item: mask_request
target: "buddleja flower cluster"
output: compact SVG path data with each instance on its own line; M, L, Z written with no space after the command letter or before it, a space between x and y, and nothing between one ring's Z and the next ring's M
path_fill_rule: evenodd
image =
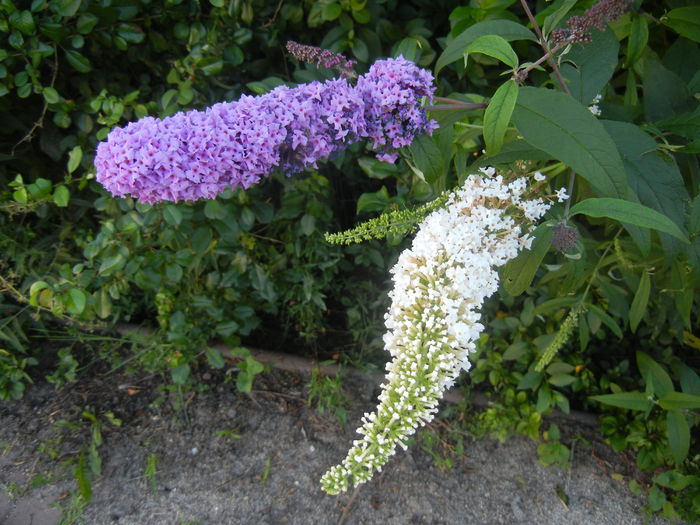
M363 437L355 441L345 460L328 471L321 480L323 490L335 494L367 481L381 468L395 452L397 445L406 448L406 441L419 427L431 421L444 391L452 385L461 371L470 369L469 354L475 350L475 343L483 329L478 308L498 289L498 275L495 269L516 256L521 249L530 247L532 239L520 225L540 218L550 206L541 199L526 199L526 180L522 178L507 182L491 168L483 170L489 178L471 174L460 189L451 194L444 208L433 212L422 222L410 249L404 251L393 269L394 288L390 295L393 303L385 317L387 332L384 337L385 346L393 358L386 366L387 373L376 411L363 417L363 426L357 430Z
M277 169L289 174L317 166L317 162L357 141L367 139L381 160L395 160L397 148L410 144L416 135L433 131L437 125L428 119L420 104L424 96L431 100L434 91L432 75L401 57L376 62L354 87L344 78L292 87L281 86L262 96L244 96L236 102L218 103L203 111L182 112L163 119L148 117L112 131L105 142L99 144L95 160L96 178L115 196L132 196L143 202L194 200L213 198L228 187L250 187Z

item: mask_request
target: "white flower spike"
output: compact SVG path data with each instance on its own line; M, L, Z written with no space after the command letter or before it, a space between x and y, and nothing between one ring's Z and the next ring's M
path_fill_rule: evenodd
M462 370L470 369L469 354L475 350L475 343L483 329L478 308L498 289L498 275L495 269L516 256L521 249L529 247L533 239L527 235L531 223L523 229L521 225L538 219L550 208L542 199L524 199L527 190L525 179L517 179L508 183L490 167L480 170L484 176L470 175L462 187L450 196L445 207L428 215L421 225L410 249L404 251L393 269L394 289L390 294L392 304L384 319L387 330L383 340L393 359L386 366L387 374L376 411L366 415L358 432L363 437L355 441L345 460L328 471L321 480L323 489L330 494L336 494L367 481L381 468L395 452L397 445L405 449L407 440L417 429L432 420L445 390L452 385Z

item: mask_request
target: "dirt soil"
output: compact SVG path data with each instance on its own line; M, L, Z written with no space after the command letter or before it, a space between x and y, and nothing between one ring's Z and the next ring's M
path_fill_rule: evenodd
M32 386L20 402L0 402L0 525L38 525L84 521L89 524L387 524L644 524L642 501L627 489L630 479L642 479L627 457L609 451L593 428L559 421L567 446L576 434L587 440L577 440L570 469L546 468L539 463L534 441L514 437L503 444L491 439L467 440L463 456L453 457L454 467L442 471L417 442L406 452L399 452L381 474L353 494L331 497L319 490L319 477L344 457L363 412L371 410L377 393L375 386L361 381L346 385L348 397L354 400L345 430L330 416L320 415L306 405L306 376L274 370L257 378L252 394L241 394L219 376L209 377L210 389L183 397L157 391L158 378L92 373L59 390L45 383ZM101 474L91 484L91 502L81 507L75 471L82 450L84 470L89 470L92 424L82 411L87 410L98 420L102 443L97 448L101 461ZM155 458L155 477L146 475L148 458ZM108 411L123 422L117 428L108 421ZM666 523L654 518L650 523Z

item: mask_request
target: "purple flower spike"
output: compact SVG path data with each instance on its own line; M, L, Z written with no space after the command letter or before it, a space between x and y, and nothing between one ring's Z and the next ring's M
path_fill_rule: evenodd
M428 120L421 106L421 97L433 97L433 76L400 57L376 62L367 75L360 76L356 87L341 79L311 83L292 88L281 86L260 97L243 96L239 101L218 103L203 111L188 111L162 119L147 117L111 131L106 140L98 145L95 161L97 180L116 196L131 196L143 202L188 201L213 198L228 187L249 187L278 168L288 174L317 166L317 162L357 141L369 139L379 159L393 161L397 157L396 149L408 145L419 133L431 133L437 124Z

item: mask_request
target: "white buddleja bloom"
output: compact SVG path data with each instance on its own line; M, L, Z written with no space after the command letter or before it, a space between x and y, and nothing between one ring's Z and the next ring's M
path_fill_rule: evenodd
M321 480L325 492L336 494L367 481L386 463L398 445L405 449L407 440L418 428L432 420L445 390L452 385L462 370L469 370L469 354L475 350L475 343L483 329L478 308L498 289L498 275L495 269L516 256L521 249L530 247L532 240L527 234L534 220L539 219L550 207L540 199L526 199L526 180L521 178L508 182L492 168L481 169L488 178L471 174L462 186L450 196L445 207L430 214L422 223L410 249L404 250L393 270L394 288L390 295L393 303L385 317L387 332L384 337L385 346L393 358L386 366L387 373L375 412L364 416L358 432L362 437L356 440L344 461L327 472Z
M569 199L566 188L561 188L557 190L556 191L556 197L560 203L565 201Z
M590 105L588 107L589 111L594 115L596 116L600 116L601 115L601 111L598 104L601 102L602 98L602 94L597 94L594 98Z

